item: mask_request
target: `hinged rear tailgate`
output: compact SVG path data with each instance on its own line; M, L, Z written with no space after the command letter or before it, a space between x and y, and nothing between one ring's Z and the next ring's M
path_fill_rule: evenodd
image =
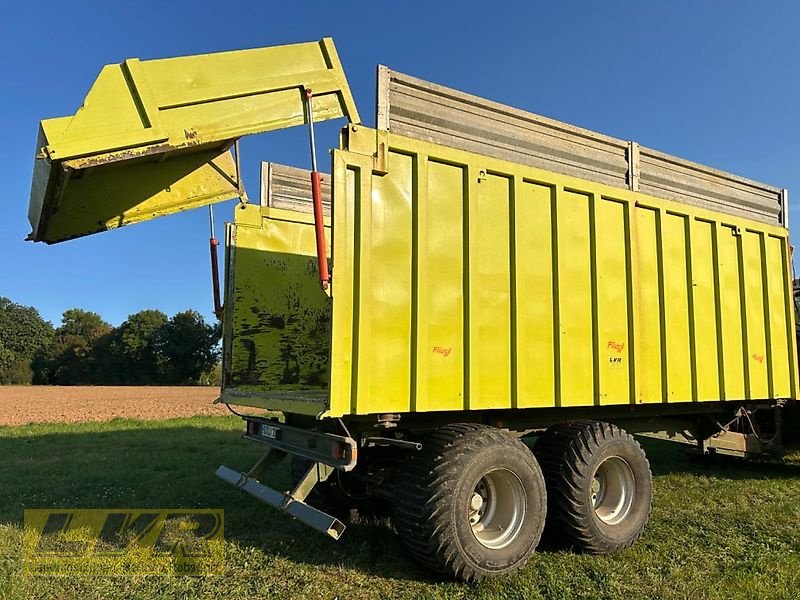
M329 405L329 384L331 329L331 299L320 288L316 273L316 260L309 171L265 162L262 167L262 189L261 206L251 205L235 210L235 222L228 226L224 329L222 402L316 416L326 411ZM330 176L324 174L322 187L324 206L330 206ZM326 227L331 223L326 215Z

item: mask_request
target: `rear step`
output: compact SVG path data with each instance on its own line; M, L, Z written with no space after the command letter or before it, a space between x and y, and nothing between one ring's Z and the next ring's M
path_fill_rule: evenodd
M216 475L234 487L241 489L256 498L336 540L340 538L346 526L338 519L305 503L306 499L316 485L326 481L336 469L350 471L355 467L357 459L357 444L349 435L345 436L285 425L277 420L248 416L244 418L247 425L243 438L267 445L269 449L248 472L242 473L223 465L217 469ZM289 454L309 459L312 465L291 492L279 492L258 481L268 468L282 460Z
M222 464L216 471L217 476L236 488L240 488L254 497L279 510L286 513L308 526L329 536L335 540L340 538L346 527L340 520L305 503L304 500L316 484L325 481L333 471L332 467L319 463L314 463L306 474L291 493L280 492L263 484L247 473L240 473ZM287 456L285 452L270 449L258 463L269 457L276 462Z

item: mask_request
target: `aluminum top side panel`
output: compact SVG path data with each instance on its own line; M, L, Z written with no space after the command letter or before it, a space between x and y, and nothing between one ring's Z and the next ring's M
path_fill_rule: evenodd
M267 162L261 162L261 205L270 207L309 213L313 213L310 171L305 169ZM321 187L324 215L330 216L331 185L330 176L322 173L322 183Z
M692 162L626 141L508 106L391 70L379 65L377 93L377 123L378 129L492 157L634 191L641 191L652 195L766 223L786 226L785 192L778 188Z

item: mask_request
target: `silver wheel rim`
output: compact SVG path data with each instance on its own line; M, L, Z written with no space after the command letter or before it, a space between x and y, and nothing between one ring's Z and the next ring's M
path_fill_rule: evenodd
M478 542L489 549L497 549L505 547L515 539L521 530L525 516L527 495L519 477L507 469L497 469L485 474L478 482L468 500L468 518L473 533Z
M616 525L625 519L631 511L635 492L635 479L631 468L625 460L617 456L613 456L605 459L596 469L591 486L591 498L596 516L602 522L609 525Z

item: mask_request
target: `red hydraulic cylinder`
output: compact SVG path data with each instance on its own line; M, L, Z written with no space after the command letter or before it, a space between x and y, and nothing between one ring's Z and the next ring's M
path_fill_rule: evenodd
M329 277L325 236L321 190L321 177L318 171L311 171L312 195L316 241L316 246L318 262L318 268L321 284L323 289L327 289L329 284Z
M305 88L305 92L307 104L310 145L312 168L311 173L312 197L318 266L320 281L323 290L328 290L330 279L328 268L321 189L321 176L317 169L314 130L312 100L312 89Z

